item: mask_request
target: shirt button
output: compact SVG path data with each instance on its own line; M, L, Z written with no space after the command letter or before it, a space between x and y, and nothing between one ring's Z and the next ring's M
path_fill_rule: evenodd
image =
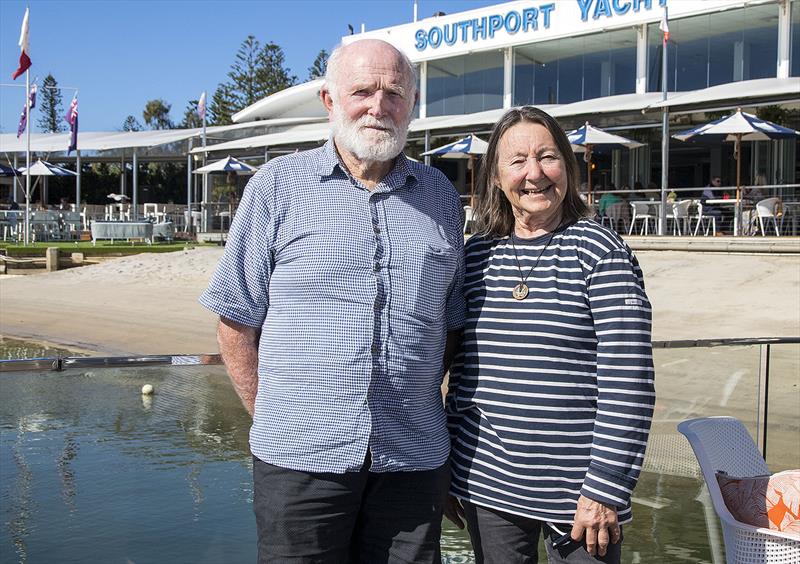
M374 304L374 309L375 311L379 311L382 307L380 301L376 301Z
M381 232L381 231L380 227L376 225L375 227L374 225L374 233L376 234L380 234Z
M371 348L372 353L377 354L379 351L379 347L377 344L373 344Z
M380 263L375 263L374 266L374 271L376 272L380 271L381 267Z

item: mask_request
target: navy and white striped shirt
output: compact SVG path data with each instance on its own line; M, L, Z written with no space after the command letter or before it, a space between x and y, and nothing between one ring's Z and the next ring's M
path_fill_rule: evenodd
M200 303L222 317L261 330L258 365L259 380L250 443L253 454L266 463L307 472L346 472L360 469L369 447L374 472L424 470L440 467L448 458L449 440L440 390L446 331L461 329L464 321L463 278L463 236L459 195L441 172L399 156L387 177L370 193L342 168L331 140L321 148L272 159L249 182L231 228L225 253Z
M522 279L509 238L491 239L476 236L467 241L465 291L468 310L463 350L452 366L448 409L452 438L452 494L476 504L535 519L561 523L572 523L579 494L618 507L620 523L631 520L630 498L641 468L655 399L651 341L651 308L645 292L642 273L630 249L616 234L585 218L556 232L527 281L530 291L528 298L517 302L510 291ZM547 235L530 240L515 240L523 275L527 273L551 236Z

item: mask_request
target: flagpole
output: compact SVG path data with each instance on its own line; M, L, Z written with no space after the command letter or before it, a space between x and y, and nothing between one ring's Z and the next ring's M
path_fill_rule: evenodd
M201 224L200 228L207 232L206 224L207 220L205 210L202 209L202 202L206 202L208 191L208 173L203 173L203 184L202 197L200 209L201 213ZM202 118L202 135L203 157L203 166L205 166L207 158L206 145L206 112L204 107Z
M660 236L665 235L666 230L668 178L669 146L669 109L665 104L662 108L662 152L661 165L662 167L661 178L660 210L658 232ZM668 27L664 34L662 54L662 102L666 102L667 98L668 86L667 71L668 73ZM667 6L664 6L664 22L668 22Z
M24 229L25 229L24 238L24 243L26 247L30 242L30 177L30 123L26 123L26 199ZM30 73L28 69L25 71L26 79L26 109L27 121L30 122Z

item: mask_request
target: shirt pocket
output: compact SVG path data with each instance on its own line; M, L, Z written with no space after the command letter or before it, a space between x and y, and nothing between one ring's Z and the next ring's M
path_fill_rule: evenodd
M449 290L457 268L457 257L454 249L443 241L434 243L422 242L409 244L404 251L401 266L402 289L400 295L403 307L409 315L425 322L434 323L443 322L444 310Z

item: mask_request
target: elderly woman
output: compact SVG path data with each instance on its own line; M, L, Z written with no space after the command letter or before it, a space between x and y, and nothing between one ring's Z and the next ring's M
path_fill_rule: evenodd
M539 535L544 535L549 562L620 562L621 525L631 521L631 495L641 469L654 403L653 370L651 348L651 311L638 262L617 234L586 218L588 211L578 194L578 166L565 133L551 116L532 106L508 111L494 128L479 180L476 219L477 234L467 242L465 292L469 308L462 352L453 367L447 401L452 440L452 492L447 514L458 526L465 517L478 562L506 564L536 562Z

